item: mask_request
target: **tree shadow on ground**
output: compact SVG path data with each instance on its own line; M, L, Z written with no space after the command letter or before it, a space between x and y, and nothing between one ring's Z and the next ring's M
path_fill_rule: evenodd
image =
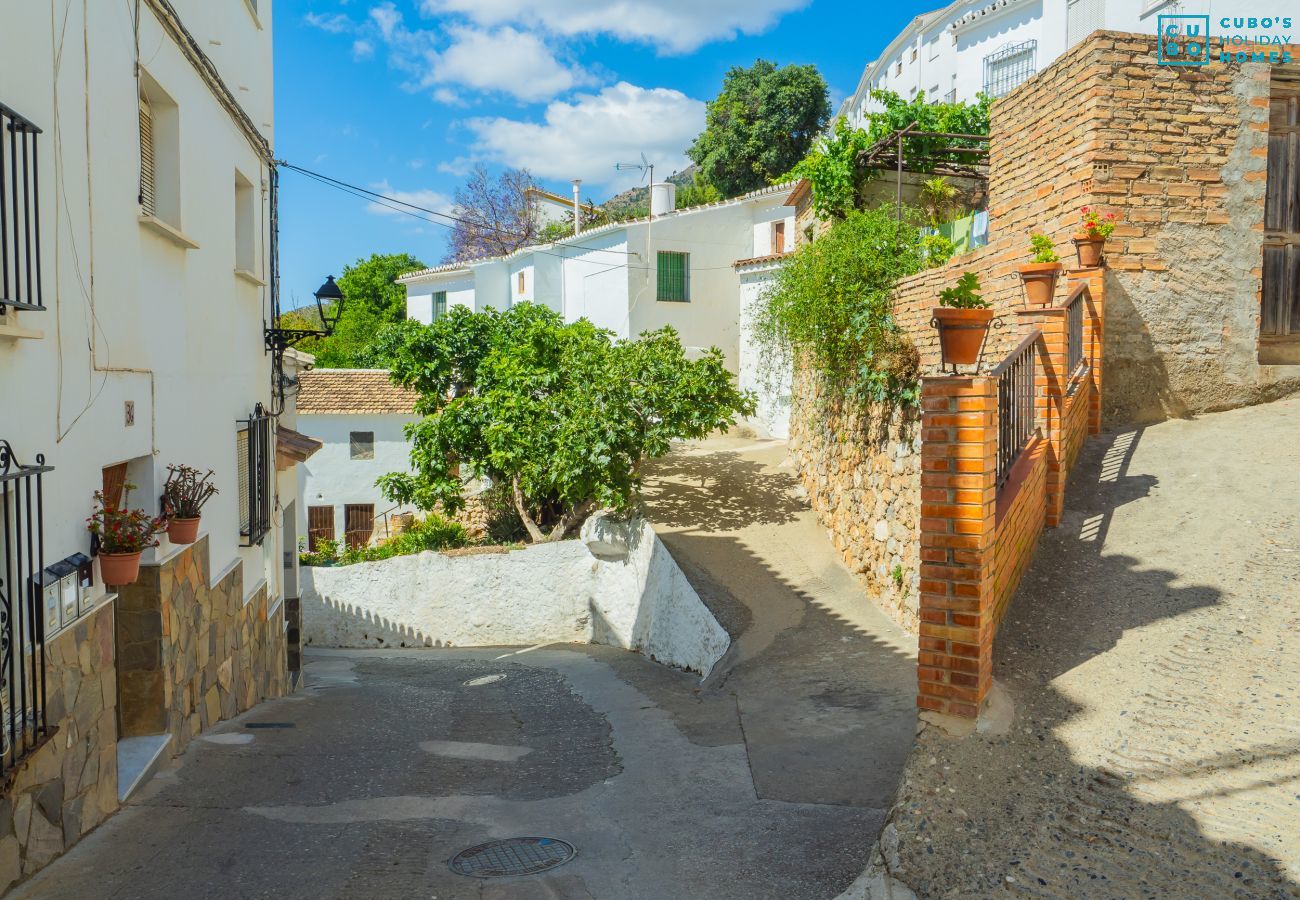
M721 451L703 454L674 453L648 463L644 497L653 507L656 526L671 528L691 528L700 532L734 531L753 525L775 525L792 521L807 505L791 490L795 483L792 474L769 471L762 463L739 452Z
M980 733L955 741L935 728L924 729L910 758L882 851L890 872L923 897L1018 895L1046 897L1298 897L1300 892L1282 864L1260 846L1277 847L1293 816L1293 787L1266 792L1300 777L1300 744L1291 729L1249 721L1239 732L1219 718L1208 683L1241 647L1210 611L1226 599L1214 585L1184 583L1177 572L1125 554L1102 552L1116 509L1147 501L1158 484L1153 476L1129 471L1141 430L1089 441L1071 478L1062 525L1045 533L995 643L994 674L1015 703L1015 719L1006 735ZM1134 629L1172 619L1164 641ZM1123 639L1125 651L1103 657Z

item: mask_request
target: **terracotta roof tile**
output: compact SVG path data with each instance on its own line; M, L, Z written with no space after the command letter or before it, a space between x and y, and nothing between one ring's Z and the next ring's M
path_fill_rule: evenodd
M340 414L413 414L418 393L390 381L388 370L315 369L300 374L297 407L299 414L309 415Z

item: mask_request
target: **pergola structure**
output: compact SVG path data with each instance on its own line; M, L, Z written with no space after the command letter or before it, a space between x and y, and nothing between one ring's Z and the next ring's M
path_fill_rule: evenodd
M897 216L901 221L902 193L902 177L904 173L977 178L986 182L988 175L988 135L919 131L916 120L906 127L893 132L859 153L857 161L860 167L895 171L897 180L896 195ZM909 140L915 148L915 141L926 141L919 150L909 150Z

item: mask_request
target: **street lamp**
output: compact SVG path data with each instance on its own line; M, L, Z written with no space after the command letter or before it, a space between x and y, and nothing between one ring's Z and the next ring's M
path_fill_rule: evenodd
M322 329L301 329L280 327L279 318L264 330L266 348L274 352L281 353L304 339L329 337L333 334L342 314L345 300L344 295L332 276L328 276L326 280L314 294Z

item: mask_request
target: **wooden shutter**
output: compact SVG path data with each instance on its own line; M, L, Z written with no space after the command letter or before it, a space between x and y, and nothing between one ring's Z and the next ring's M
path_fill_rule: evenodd
M334 511L334 506L310 506L308 510L308 549L312 552L317 551L319 540L335 540Z
M780 254L785 252L785 222L782 220L773 223L773 231L772 252L775 254Z
M120 507L127 476L127 462L106 467L102 471L103 492L106 506Z
M1280 67L1273 74L1265 204L1262 300L1260 329L1262 339L1300 339L1300 187L1300 71L1287 67Z
M156 178L155 151L153 125L151 111L146 100L141 98L139 102L140 173L139 198L142 213L151 216L156 215Z
M433 294L433 318L435 322L447 313L447 296L445 291L440 291Z
M657 300L673 302L689 302L689 253L660 251L657 257L658 282L657 287Z
M350 504L345 506L346 539L348 547L353 548L367 546L373 533L374 521L374 504Z

